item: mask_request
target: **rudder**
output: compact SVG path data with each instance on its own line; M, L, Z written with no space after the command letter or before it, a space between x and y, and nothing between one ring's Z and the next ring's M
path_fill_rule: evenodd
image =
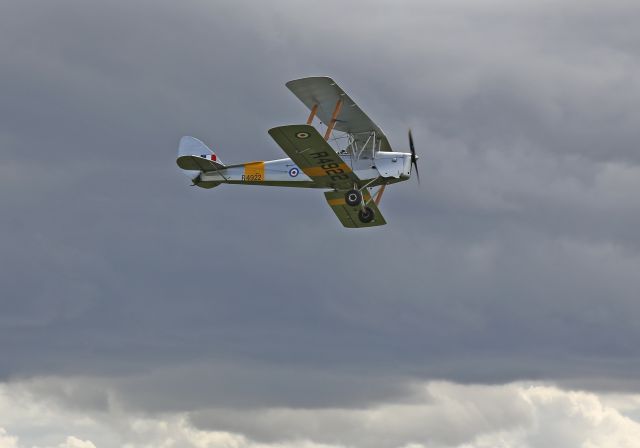
M178 150L178 155L176 162L181 169L185 170L195 185L205 188L212 188L220 184L217 182L203 182L199 180L202 172L218 171L225 168L225 166L211 149L199 139L189 136L185 136L180 139Z

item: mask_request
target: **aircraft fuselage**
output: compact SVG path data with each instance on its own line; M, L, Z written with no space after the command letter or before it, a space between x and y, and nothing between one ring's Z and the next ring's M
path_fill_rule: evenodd
M195 184L203 187L212 186L222 183L315 188L327 188L323 186L319 186L308 176L289 158L269 161L259 161L227 166L221 170L203 172L194 180ZM411 154L407 153L387 152L378 152L375 158L361 158L355 161L350 154L339 154L346 164L350 166L362 183L360 186L367 184L371 186L394 183L409 179L411 172Z

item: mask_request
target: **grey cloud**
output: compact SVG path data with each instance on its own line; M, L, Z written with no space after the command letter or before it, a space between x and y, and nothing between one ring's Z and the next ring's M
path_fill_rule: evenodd
M524 379L548 379L597 388L637 390L638 323L638 164L636 11L630 1L607 6L593 2L523 5L417 2L353 4L310 2L303 9L283 0L263 9L248 2L156 2L92 4L72 1L41 5L10 1L0 21L1 90L0 117L1 278L0 373L3 377L74 374L137 379L118 382L136 408L184 410L218 399L230 406L353 406L403 394L409 377L492 383ZM304 120L305 110L282 85L289 79L309 74L332 74L388 134L396 149L406 147L406 126L413 126L421 154L422 187L409 182L389 189L381 206L390 224L384 229L356 233L341 229L320 195L310 191L222 187L208 192L189 187L173 163L178 137L191 133L211 144L226 162L283 156L265 132L270 126ZM333 7L341 12L328 20L315 20Z

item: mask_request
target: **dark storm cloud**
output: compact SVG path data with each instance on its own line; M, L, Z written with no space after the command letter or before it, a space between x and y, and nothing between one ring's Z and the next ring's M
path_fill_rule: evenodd
M250 2L62 2L5 4L1 20L0 184L3 268L0 325L1 374L5 377L67 373L125 377L120 385L139 406L154 408L204 406L213 400L231 404L350 405L401 393L406 378L443 378L461 381L497 382L530 378L637 389L639 257L638 155L637 10L631 2L606 7L594 2L539 3L387 2L349 4L279 2L261 8ZM304 120L305 110L283 86L288 79L311 74L331 74L387 132L396 150L406 148L406 126L412 126L421 152L422 187L407 182L387 191L382 208L390 223L386 228L356 233L342 229L318 192L221 186L211 192L192 188L173 164L178 137L195 134L213 146L225 162L283 157L266 133L268 127ZM155 390L175 390L164 400Z

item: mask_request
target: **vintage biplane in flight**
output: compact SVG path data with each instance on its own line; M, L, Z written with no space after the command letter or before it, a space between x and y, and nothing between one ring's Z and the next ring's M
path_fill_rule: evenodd
M387 185L408 180L414 167L419 180L415 150L410 130L409 135L410 153L393 152L387 138L381 130L330 77L308 77L287 82L286 86L309 108L310 114L305 124L286 125L273 128L267 132L290 158L267 161L257 161L228 165L223 164L216 154L198 139L186 136L180 139L177 162L178 166L188 172L194 185L204 188L212 188L224 183L328 189L324 196L338 218L345 227L355 228L377 226L387 224L377 206ZM312 124L316 117L326 128L323 136ZM374 195L371 190L377 188Z

